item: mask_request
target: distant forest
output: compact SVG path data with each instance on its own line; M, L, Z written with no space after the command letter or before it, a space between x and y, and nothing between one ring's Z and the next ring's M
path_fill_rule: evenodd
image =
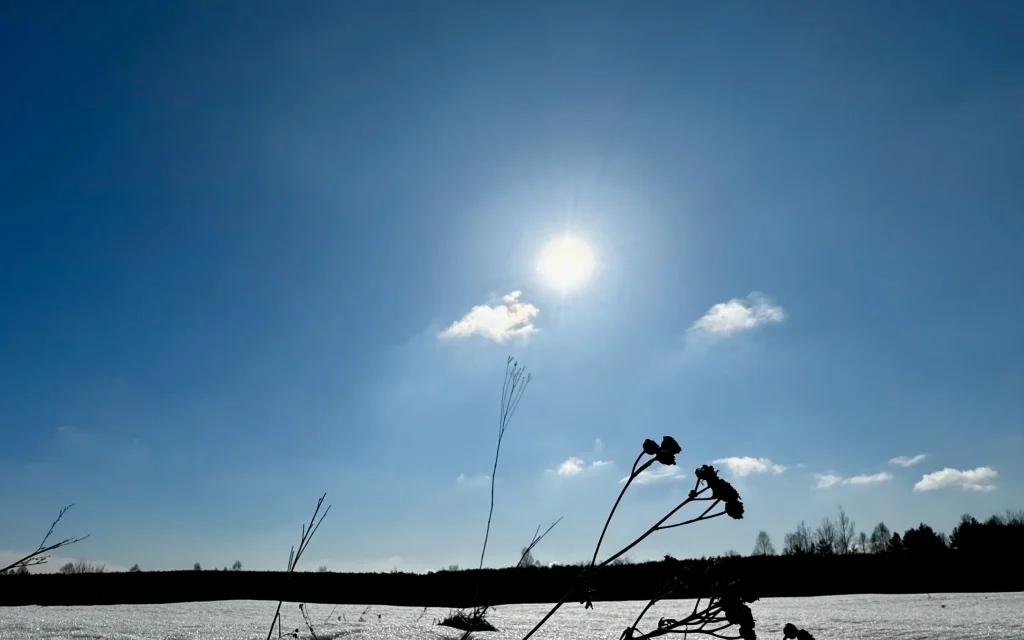
M660 561L637 563L624 562L606 567L590 582L592 600L647 600L653 588L676 576L680 586L672 597L683 598L708 595L710 568L740 578L761 597L833 595L861 593L914 593L1024 591L1024 569L1019 560L1024 543L1024 510L980 521L966 514L948 536L923 523L900 534L879 523L870 534L859 532L841 508L836 519L825 519L813 530L803 522L784 537L780 555L765 532L758 533L750 557L731 552L719 558L677 559L667 555ZM58 573L33 575L22 571L0 581L0 606L41 605L139 604L240 599L277 600L335 604L455 607L468 606L476 576L480 575L480 597L493 605L557 601L579 573L579 565L545 565L529 557L525 567L459 571L456 566L428 573L332 573L324 566L313 572L244 572L239 561L228 570L208 571L195 564L191 570L148 572L133 566L129 572L109 572L88 563L67 564Z

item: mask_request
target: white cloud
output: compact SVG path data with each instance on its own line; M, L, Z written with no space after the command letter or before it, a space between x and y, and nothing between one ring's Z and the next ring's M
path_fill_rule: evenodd
M514 291L502 297L502 303L494 306L484 305L476 305L461 319L455 322L439 334L440 339L466 338L475 334L487 339L500 343L510 338L525 337L538 331L532 322L539 312L538 308L531 304L519 301L521 291Z
M780 306L774 304L760 293L754 291L745 300L733 299L727 302L715 304L705 314L690 327L691 332L728 336L738 332L751 330L763 324L780 323L787 318L784 309Z
M914 465L922 461L926 458L926 454L919 454L912 457L902 456L895 457L889 460L890 464L898 465L906 468Z
M740 477L745 477L754 474L772 473L774 475L778 475L784 472L788 468L784 465L774 464L769 458L757 458L746 456L736 456L713 460L714 464L721 464L725 465L733 476Z
M561 463L556 469L547 471L553 472L560 476L573 476L578 475L588 470L597 470L612 464L612 461L598 460L592 461L589 465L580 458L573 456Z
M958 487L966 490L981 491L991 491L997 488L992 482L998 475L996 471L988 467L979 467L971 470L959 470L951 468L945 468L939 471L923 475L920 481L915 484L913 490L919 492Z
M871 475L857 475L844 479L843 484L854 485L854 486L875 484L892 480L893 476L885 471Z
M685 475L677 465L658 465L641 472L632 483L642 485L685 479ZM628 480L628 476L621 478L620 483L624 483Z
M474 487L479 486L488 486L490 483L490 474L481 474L470 476L465 475L467 474L460 473L456 479L456 484L463 486L470 486Z
M816 487L820 489L828 489L839 485L850 486L863 486L877 484L890 481L894 477L890 474L885 472L882 472L870 475L863 474L845 478L841 476L833 474L814 474L817 481Z
M570 476L579 474L583 469L583 461L579 458L571 457L560 464L557 470L558 475L565 476Z
M815 478L817 479L817 488L822 489L830 488L839 484L842 482L843 478L840 476L832 474L815 474Z

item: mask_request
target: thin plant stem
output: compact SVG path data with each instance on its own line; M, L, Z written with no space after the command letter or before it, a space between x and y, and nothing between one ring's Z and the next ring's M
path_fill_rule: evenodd
M641 451L633 465L630 475L618 496L607 518L596 545L592 559L591 566L595 564L602 543L615 512L625 493L634 479L645 470L651 466L653 459L646 462L638 471L637 466L642 458L645 454Z
M659 529L671 527L661 527L665 522L681 509L690 503L701 499L700 496L710 488L706 486L698 491L700 480L698 480L691 494L635 540L596 566L596 551L591 564L587 568L600 568L606 566L626 553ZM552 617L568 599L569 595L576 589L586 571L585 569L566 593L532 629L521 640L527 640L531 637ZM675 525L669 525L673 527L708 519L707 514L719 501L715 501L701 516ZM635 462L634 469L627 481L627 485L644 469L652 463L653 459L637 470ZM613 512L625 491L625 487L613 507ZM722 512L710 517L718 517L726 512ZM605 525L605 531L608 526L609 519ZM602 530L602 539L605 534ZM642 453L637 462L642 458Z
M308 525L302 524L302 532L298 549L293 555L290 554L287 573L291 574L315 533L331 508L330 504L320 515L320 511L326 496L326 492L319 499L310 521ZM282 632L280 622L280 612L284 600L278 602L274 617L268 632L266 640L270 640L275 626L276 625L278 629L280 638ZM317 519L318 513L320 517Z
M494 511L496 474L504 434L513 415L532 376L525 373L525 369L519 366L511 355L507 360L500 407L500 414L497 443L490 482L490 503L484 538L478 568L477 578L474 590L474 609L478 609L478 602L480 581Z

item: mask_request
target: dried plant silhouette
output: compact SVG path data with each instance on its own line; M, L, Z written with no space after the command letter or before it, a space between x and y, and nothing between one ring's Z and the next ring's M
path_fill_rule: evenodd
M522 567L527 558L530 557L532 551L536 546L563 518L561 516L555 521L542 533L540 533L540 524L537 528L530 543L522 550L520 560L517 562L516 567Z
M498 631L485 617L491 606L479 604L479 588L494 510L496 473L500 456L501 445L507 428L532 377L511 355L507 360L501 396L496 448L490 481L490 502L484 537L478 567L476 583L474 587L473 606L470 610L461 609L448 615L437 624L464 631L464 637L474 631ZM535 533L534 539L531 543L531 548L539 541Z
M287 573L291 574L321 523L331 508L329 504L320 514L321 508L326 497L326 492L319 499L308 525L303 524L299 546L297 550L293 547L290 552L288 562ZM279 637L283 636L280 624L281 617L280 612L284 601L279 601L266 638L270 640L274 630L277 626ZM300 610L314 640L317 638L305 610L305 606L300 604ZM298 628L288 635L298 638Z
M743 518L744 508L740 495L729 482L719 477L718 473L711 465L704 465L695 470L696 482L685 498L635 539L600 562L598 560L602 544L621 501L634 481L654 464L669 466L676 465L676 456L681 453L681 447L672 436L664 436L660 444L650 439L645 440L628 476L606 519L590 560L566 593L522 639L528 640L571 598L578 598L586 608L593 608L594 589L590 584L597 571L616 562L628 552L654 533L726 516L735 519ZM710 580L711 595L705 600L699 597L691 610L676 618L661 618L655 627L645 631L641 628L644 617L656 603L671 596L681 582L676 576L660 587L632 624L621 633L620 640L635 640L653 638L670 633L704 635L727 640L751 640L756 638L754 618L748 605L758 598L745 591L739 581ZM684 507L694 503L709 503L698 516L670 522ZM812 637L803 631L800 640L808 640Z
M51 524L49 529L37 549L24 557L0 569L0 575L9 571L26 570L30 567L47 563L50 557L46 555L50 552L82 541L88 538L89 534L79 537L69 537L52 544L47 544L55 529L67 511L74 507L74 502L61 509L57 517Z

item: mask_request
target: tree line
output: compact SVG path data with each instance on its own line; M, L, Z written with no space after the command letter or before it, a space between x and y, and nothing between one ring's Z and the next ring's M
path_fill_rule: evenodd
M1015 553L1024 545L1024 510L1008 511L1004 516L994 515L982 522L965 513L949 535L935 530L925 523L908 529L902 534L891 531L884 522L879 522L868 535L864 530L858 533L854 522L840 506L836 519L826 518L813 530L802 520L793 531L785 534L781 555L793 556L901 553L941 553L953 550L968 554L992 554ZM768 534L760 530L755 541L752 556L775 555L776 551Z

